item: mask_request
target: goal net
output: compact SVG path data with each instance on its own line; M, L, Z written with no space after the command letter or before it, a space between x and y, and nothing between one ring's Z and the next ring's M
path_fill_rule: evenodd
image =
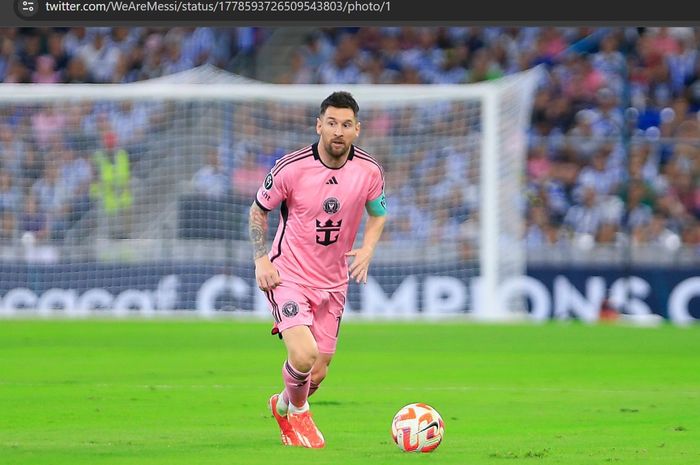
M327 86L320 85L136 83L124 85L0 85L0 197L2 212L0 227L0 311L7 316L33 310L45 314L167 314L181 310L200 315L239 314L267 315L265 296L255 286L246 216L256 191L277 157L317 141L315 122L321 100L340 88L352 92L360 106L361 134L355 144L372 154L384 167L389 220L373 261L368 285L350 285L346 314L390 318L468 314L485 319L507 316L518 310L517 299L509 298L525 270L523 190L522 181L532 97L539 78L538 68L485 83L466 85L361 85ZM279 221L277 212L271 214L270 240Z

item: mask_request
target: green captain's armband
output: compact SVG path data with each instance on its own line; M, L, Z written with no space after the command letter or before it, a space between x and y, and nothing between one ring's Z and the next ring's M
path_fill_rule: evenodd
M386 206L386 199L383 191L380 196L373 200L366 203L366 209L368 213L372 216L382 216L386 215L387 211Z

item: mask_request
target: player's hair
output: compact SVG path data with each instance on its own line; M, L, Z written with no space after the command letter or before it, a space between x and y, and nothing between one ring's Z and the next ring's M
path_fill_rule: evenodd
M348 91L336 91L331 94L321 103L320 108L319 116L323 115L328 107L341 108L347 108L352 109L356 118L359 112L359 107L353 96Z

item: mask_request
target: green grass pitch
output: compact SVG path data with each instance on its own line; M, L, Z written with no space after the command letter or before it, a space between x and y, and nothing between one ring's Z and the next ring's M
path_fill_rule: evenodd
M0 465L198 464L318 464L555 464L576 465L619 464L700 465L700 326L680 328L668 325L652 328L553 322L540 325L494 325L447 322L433 324L344 322L338 351L327 379L311 401L315 418L327 441L326 449L286 448L280 444L277 427L266 409L267 398L281 387L282 342L269 334L270 325L260 321L218 320L0 320ZM395 412L405 404L419 401L433 405L445 419L446 433L442 445L432 454L403 453L391 441L390 422Z

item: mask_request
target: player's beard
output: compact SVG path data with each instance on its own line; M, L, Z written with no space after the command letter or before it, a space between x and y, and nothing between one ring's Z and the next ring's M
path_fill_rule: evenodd
M343 144L341 148L337 148L337 147L333 145L333 141L329 141L325 146L326 152L331 156L336 159L340 159L348 153L349 149L349 144L342 142ZM340 140L335 142L341 142Z

